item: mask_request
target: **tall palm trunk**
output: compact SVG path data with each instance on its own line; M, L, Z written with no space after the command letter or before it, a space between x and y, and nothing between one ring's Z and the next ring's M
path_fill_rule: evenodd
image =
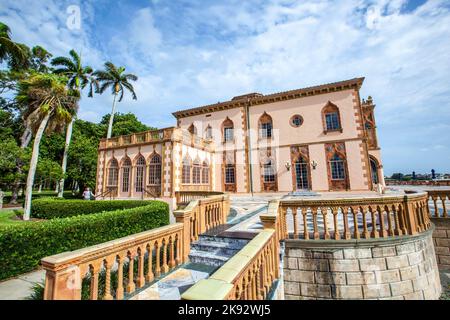
M58 196L59 198L63 198L64 187L64 183L65 179L64 177L66 173L67 164L68 152L71 141L71 140L73 125L75 121L75 116L69 124L68 124L66 132L66 139L61 168L62 168L62 173L63 177L60 179L59 184Z
M111 138L112 134L112 129L115 112L116 107L116 103L117 91L116 89L114 96L112 110L111 115L109 121L107 136L107 139Z
M43 119L40 124L35 137L28 175L27 179L25 197L24 211L23 220L30 220L31 204L33 187L35 175L36 170L38 161L40 144L44 131L50 118L51 112L48 112Z

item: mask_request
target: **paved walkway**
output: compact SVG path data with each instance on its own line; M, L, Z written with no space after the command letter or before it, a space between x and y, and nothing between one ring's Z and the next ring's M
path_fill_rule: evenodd
M30 296L32 292L32 288L34 284L39 283L43 283L45 278L45 270L39 270L30 273L24 274L12 279L0 282L0 300L23 300Z

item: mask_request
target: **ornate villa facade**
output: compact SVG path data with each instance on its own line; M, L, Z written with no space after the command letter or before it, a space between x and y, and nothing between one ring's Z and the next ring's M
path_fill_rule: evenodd
M299 190L308 190L321 192L334 191L365 191L374 190L378 184L384 185L381 155L377 137L372 97L361 100L359 92L365 78L358 78L339 82L267 95L253 93L235 97L229 101L180 111L173 113L178 122L176 127L101 140L98 152L98 165L96 193L117 198L160 198L170 202L178 191L218 191L234 193L252 193L281 192L286 193Z

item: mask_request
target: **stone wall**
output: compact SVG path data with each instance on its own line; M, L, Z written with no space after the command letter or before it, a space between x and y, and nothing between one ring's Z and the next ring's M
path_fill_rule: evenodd
M441 287L432 238L432 228L430 230L419 235L388 239L369 239L337 241L317 240L313 241L295 240L286 240L284 263L284 276L285 296L286 300L307 299L403 299L429 300L438 299L441 293Z
M450 270L450 218L431 218L431 220L435 225L435 229L433 233L433 240L435 247L437 262L439 269L444 270Z

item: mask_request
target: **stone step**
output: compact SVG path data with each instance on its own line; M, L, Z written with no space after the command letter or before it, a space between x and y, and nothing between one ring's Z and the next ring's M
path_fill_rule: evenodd
M221 255L205 251L198 250L194 249L191 249L191 251L189 255L189 259L191 263L198 263L207 265L211 266L220 267L227 261L230 259L230 256Z
M199 240L191 245L191 250L189 256L190 261L194 263L199 263L216 267L220 267L240 250L250 241L245 239L200 235Z
M199 238L199 242L201 241L220 242L224 242L230 244L237 244L241 246L242 247L246 245L249 241L248 239L243 239L227 237L221 237L204 235L200 235Z

